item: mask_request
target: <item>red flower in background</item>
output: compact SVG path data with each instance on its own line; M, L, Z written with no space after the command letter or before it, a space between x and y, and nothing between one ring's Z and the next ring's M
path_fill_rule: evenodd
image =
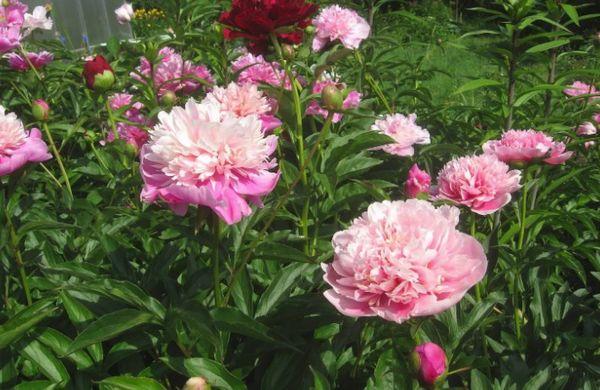
M102 55L98 55L86 61L83 68L83 75L86 81L87 87L91 89L99 88L104 89L111 86L114 82L114 71L106 59Z
M256 54L266 51L271 33L276 32L281 42L296 44L301 43L303 38L303 29L311 23L311 17L318 9L318 5L302 0L233 0L231 10L221 14L220 22L229 27L224 30L225 39L245 38L249 40L249 49ZM282 27L292 27L289 31L275 32Z

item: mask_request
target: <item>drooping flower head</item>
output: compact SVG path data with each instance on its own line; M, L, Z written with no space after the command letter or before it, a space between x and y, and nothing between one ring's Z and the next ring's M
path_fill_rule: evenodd
M420 381L426 386L431 386L443 378L447 370L447 359L444 350L438 345L432 342L428 342L423 344L416 346L413 352L413 358Z
M37 69L41 69L52 61L53 61L54 57L52 53L45 51L37 53L28 52L27 55L30 63ZM14 70L19 71L26 71L30 69L30 66L27 60L22 56L18 54L14 53L9 53L4 56L8 59L9 67Z
M279 63L266 61L262 55L254 55L250 53L245 53L234 61L231 66L233 72L239 74L237 79L239 83L266 84L287 89L291 89L291 85L290 81L285 74Z
M229 224L235 223L253 212L247 202L262 205L260 198L270 193L278 182L279 173L270 171L278 165L270 157L276 148L277 136L264 136L259 119L255 114L240 118L232 114L223 114L220 105L206 103L202 104L189 100L185 107L175 107L170 113L162 112L158 115L159 122L150 133L150 141L142 148L140 169L145 185L141 195L144 201L150 203L160 199L166 202L179 215L185 214L189 205L199 205L209 207L222 219Z
M253 84L237 84L232 82L226 88L216 87L209 93L203 101L205 103L219 105L222 112L232 114L239 118L251 115L256 115L261 119L263 131L268 132L281 125L281 121L272 115L273 107L265 95Z
M387 135L395 140L395 143L384 145L378 148L388 153L400 156L412 156L414 153L414 144L428 144L431 142L429 132L416 124L417 115L413 113L406 116L399 114L391 114L380 120L376 121L372 128L373 131L377 131Z
M459 209L449 206L435 207L427 201L412 199L405 201L385 201L371 204L363 215L355 220L348 229L336 233L333 237L334 259L331 264L321 264L325 272L324 279L332 288L323 294L341 313L352 317L375 316L401 323L411 318L437 314L456 304L470 288L483 278L487 267L487 261L481 244L474 238L455 229L459 221Z
M531 130L510 130L504 133L500 140L495 140L487 141L483 146L483 151L487 154L493 154L501 161L511 164L527 164L542 161L548 164L554 165L563 163L573 155L573 152L568 152L564 143L555 141L549 136L542 132L529 129Z
M582 95L596 95L600 92L592 85L579 81L575 81L574 83L563 91L566 95L574 97ZM595 97L591 97L592 100Z
M354 109L359 107L362 95L358 92L354 90L348 90L345 84L328 77L326 77L322 80L316 81L313 86L312 91L313 94L321 94L326 87L331 86L335 86L339 89L345 91L344 95L345 95L342 106L344 110ZM309 104L306 110L306 115L311 115L320 116L326 119L329 113L330 112L320 105L316 100L312 100ZM332 118L333 123L337 123L343 118L343 114L339 113L335 113Z
M256 54L265 52L270 41L270 34L275 33L281 42L296 44L301 43L303 38L303 29L309 25L311 16L317 11L318 6L304 0L233 0L230 10L222 13L219 20L223 24L229 27L224 30L225 39L246 38L249 42L249 49Z
M410 169L408 173L407 181L405 183L405 193L408 198L415 198L422 194L428 194L430 190L431 180L430 175L426 172L420 169L416 163Z
M370 27L367 21L359 15L356 11L343 8L337 5L333 5L322 9L318 16L314 19L313 24L316 29L316 33L312 43L313 50L318 51L322 50L328 43L340 40L343 46L349 49L357 49L362 41L368 37L370 33Z
M481 215L491 214L510 202L512 193L520 189L521 170L511 170L507 164L497 159L494 155L484 154L485 155L461 157L449 161L438 175L436 198L450 201L468 207L474 212Z
M48 152L47 146L41 136L41 132L37 129L32 129L29 133L25 131L23 124L14 113L7 113L4 107L0 105L0 176L8 175L16 171L29 162L40 162L48 160L53 157Z
M134 17L135 14L132 5L129 3L125 2L119 7L114 11L117 20L119 24L126 24L130 22Z
M109 88L114 84L115 78L113 69L105 58L101 55L97 55L89 59L84 63L83 72L87 87L91 89L105 90Z

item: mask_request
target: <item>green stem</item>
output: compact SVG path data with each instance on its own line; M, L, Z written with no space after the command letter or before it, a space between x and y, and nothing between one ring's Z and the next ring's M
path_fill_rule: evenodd
M27 276L25 271L23 259L19 247L19 241L13 224L9 214L8 205L8 199L6 199L5 214L9 231L10 238L10 246L12 250L13 254L15 258L15 263L18 269L25 294L27 303L27 305L32 305L32 300L30 290L28 283Z
M528 185L528 170L525 168L524 177L523 192L522 194L520 216L520 227L517 247L518 251L522 254L525 239L526 227L527 207ZM518 341L521 342L521 315L519 312L520 305L518 299L518 288L519 272L517 271L514 276L513 287L514 322L516 335Z
M213 242L213 259L212 264L213 272L213 276L215 295L215 303L217 307L223 306L223 295L221 287L220 276L220 256L221 226L221 222L218 216L214 213L212 213L212 218L213 218L211 226L212 230Z
M525 173L525 181L523 187L522 201L521 208L520 213L521 211L520 218L520 228L518 242L518 246L517 248L520 252L523 248L526 228L527 200L528 193L527 178L527 170Z
M106 109L108 114L109 122L110 125L114 136L115 141L120 138L119 137L119 136L113 113L109 103L108 99L106 99L105 104Z
M73 198L73 194L70 182L59 152L54 142L52 135L46 122L44 122L42 126L48 138L50 145L52 151L57 161L59 168L64 179L69 194L72 200Z
M471 217L470 235L474 238L476 239L477 222L477 218L473 213ZM481 302L482 296L482 285L481 287L482 282L478 282L475 287L476 299L477 302Z

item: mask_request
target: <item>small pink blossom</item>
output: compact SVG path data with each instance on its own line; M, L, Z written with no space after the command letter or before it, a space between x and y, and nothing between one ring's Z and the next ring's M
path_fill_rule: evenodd
M431 342L429 342L416 346L413 352L418 364L418 368L419 378L422 383L429 386L434 385L439 378L443 377L447 370L447 359L444 350L436 344Z
M119 7L114 11L117 20L119 24L126 24L130 22L134 17L134 11L132 5L129 3L125 2Z
M378 148L388 153L400 156L414 156L414 144L428 144L431 142L429 132L416 124L417 115L413 113L406 116L399 114L391 114L380 120L377 120L372 127L372 130L388 135L396 141L395 143L384 145Z
M150 140L141 150L141 173L145 184L141 197L146 203L152 203L160 199L168 203L172 210L179 215L184 215L189 205L199 205L209 207L228 224L233 224L252 213L248 201L262 207L261 197L270 193L278 183L279 173L270 171L278 165L270 158L277 145L277 136L264 136L259 118L255 115L239 118L232 114L224 115L219 104L199 103L190 99L184 108L176 106L170 113L162 112L158 115L159 122L150 133Z
M346 110L354 109L359 107L362 95L358 92L354 90L350 90L343 102L343 109ZM326 86L336 86L341 89L345 89L347 85L328 78L321 81L315 82L312 89L312 94L320 94ZM312 100L309 104L306 110L306 115L311 115L320 116L324 118L327 118L329 111L320 106L320 105L316 100ZM332 118L333 123L338 123L344 116L340 113L335 113Z
M462 157L449 161L438 174L436 195L438 199L450 201L468 207L474 212L481 215L490 214L500 209L510 202L512 193L520 189L521 170L511 170L507 164L497 159L495 155L485 154L477 156Z
M266 61L262 55L254 55L250 53L245 53L232 63L231 67L233 72L238 74L237 79L239 83L266 84L278 87L282 86L286 89L291 89L291 85L290 81L286 76L279 63Z
M112 96L109 100L109 105L112 110L120 110L126 107L127 109L122 115L127 121L133 123L117 122L117 128L118 136L139 151L142 146L146 143L149 137L148 132L143 129L144 126L148 126L150 123L144 116L141 111L145 106L139 102L133 102L133 96L125 93L120 93ZM115 139L115 133L109 132L104 142L113 142Z
M312 43L313 50L318 51L322 50L328 43L339 40L343 46L349 49L357 49L362 41L368 37L370 33L370 27L367 21L356 12L352 10L343 8L337 5L332 5L323 9L317 17L312 21L316 29L316 33Z
M32 65L37 69L41 69L48 64L53 61L54 57L52 53L45 51L37 53L28 52L27 56ZM18 54L14 53L9 53L5 55L8 60L9 67L14 70L21 71L26 71L30 68L29 64L24 57Z
M52 158L45 143L42 139L41 132L37 129L32 129L28 134L25 130L23 124L14 113L7 113L4 107L0 105L0 176L11 174L30 162L40 162L48 160Z
M593 120L598 124L600 124L600 113L596 113L593 117Z
M594 135L598 132L597 131L596 127L590 122L584 122L582 125L578 126L577 131L576 129L576 134L580 136L587 136Z
M354 220L351 226L333 236L334 259L332 263L321 265L325 272L324 279L332 288L323 294L341 313L352 317L377 316L400 323L414 317L438 314L456 304L470 288L483 278L487 267L487 260L482 246L476 239L455 229L459 221L459 209L449 206L435 207L427 201L411 199L405 201L385 201L371 204L362 216Z
M203 101L203 103L215 104L221 106L221 112L230 113L239 118L245 117L249 115L257 115L261 120L264 132L269 132L282 125L281 121L272 114L273 108L268 98L253 84L237 84L232 82L226 88L216 87L209 93Z
M598 94L598 90L593 86L580 81L575 81L574 83L563 91L566 95L574 97L582 95L591 95ZM595 96L591 98L596 98Z
M426 172L420 169L416 163L410 169L408 173L407 181L405 183L405 192L408 198L415 198L421 194L428 194L430 189L431 181L430 175Z
M565 144L561 142L554 141L553 138L542 132L529 129L531 130L510 130L504 133L500 140L495 140L487 141L483 146L483 151L487 154L494 154L501 161L512 164L516 163L527 164L539 161L543 161L550 165L562 164L572 156L574 152L567 152Z

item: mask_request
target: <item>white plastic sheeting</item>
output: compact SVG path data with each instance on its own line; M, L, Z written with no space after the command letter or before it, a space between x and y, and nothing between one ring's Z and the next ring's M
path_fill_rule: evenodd
M124 0L20 0L29 5L29 13L36 5L52 4L52 17L54 21L54 30L52 34L62 41L67 47L77 49L106 43L111 36L126 39L131 37L131 29L129 25L119 25L115 17L114 10L123 4Z

